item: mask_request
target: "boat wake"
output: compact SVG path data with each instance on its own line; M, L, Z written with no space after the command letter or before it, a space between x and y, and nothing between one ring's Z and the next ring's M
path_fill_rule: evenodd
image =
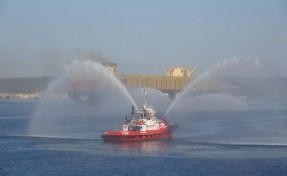
M101 138L100 137L96 138L80 137L63 136L58 136L42 135L28 135L11 134L7 135L1 135L0 138L25 138L29 139L27 138L34 139L54 139L71 140L69 139L74 140L72 139L77 140L101 140Z
M287 147L287 143L281 142L283 143L278 143L260 142L241 142L231 141L233 142L225 141L214 141L210 140L206 141L200 140L193 140L187 137L183 138L178 137L171 140L175 143L181 144L184 145L204 145L208 146L209 145L217 146L221 146L240 147Z

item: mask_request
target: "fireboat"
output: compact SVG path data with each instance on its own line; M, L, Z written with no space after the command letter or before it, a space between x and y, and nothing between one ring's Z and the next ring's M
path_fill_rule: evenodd
M135 109L132 105L132 111L130 117L125 116L125 122L122 126L122 130L112 131L106 131L101 137L106 141L140 141L159 140L170 139L173 133L178 127L177 123L172 124L168 123L164 116L160 117L159 119L155 116L156 112L152 106L148 104L146 100L146 96L145 97L145 103L138 107L137 113L135 113ZM146 91L145 94L146 95Z

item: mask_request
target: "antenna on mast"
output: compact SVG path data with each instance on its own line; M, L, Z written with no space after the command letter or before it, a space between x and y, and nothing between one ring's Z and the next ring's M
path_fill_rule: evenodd
M142 90L144 94L144 103L147 104L147 92L145 88L143 89Z

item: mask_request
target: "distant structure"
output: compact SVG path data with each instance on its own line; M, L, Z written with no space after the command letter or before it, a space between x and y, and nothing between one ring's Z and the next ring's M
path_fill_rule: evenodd
M195 70L196 69L189 67L191 68L185 67L176 67L172 68L166 68L165 67L164 72L167 76L174 77L191 77Z
M165 68L164 71L165 75L118 75L117 68L117 64L113 63L102 63L103 67L104 66L122 82L126 87L147 88L151 88L156 89L168 94L171 99L175 98L176 94L186 87L193 79L193 75L195 71L195 69L191 67L181 67ZM70 89L68 95L72 98L77 100L83 97L90 99L96 99L97 90L102 89L93 78L77 78L69 81L70 85ZM213 85L207 84L210 87L214 87ZM88 98L92 96L94 98Z
M117 64L115 63L102 63L102 65L106 67L113 75L117 76Z
M143 87L157 89L165 93L169 94L170 98L174 98L176 94L177 93L189 84L192 80L193 79L192 74L193 74L195 69L193 68L179 67L176 67L172 68L168 68L164 69L165 76L153 75L125 75L119 76L119 78L123 84L127 87Z

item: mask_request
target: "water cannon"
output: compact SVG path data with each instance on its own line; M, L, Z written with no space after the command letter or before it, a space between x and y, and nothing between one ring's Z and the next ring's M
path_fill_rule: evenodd
M134 115L135 114L134 107L135 106L132 106L132 110L131 115Z

